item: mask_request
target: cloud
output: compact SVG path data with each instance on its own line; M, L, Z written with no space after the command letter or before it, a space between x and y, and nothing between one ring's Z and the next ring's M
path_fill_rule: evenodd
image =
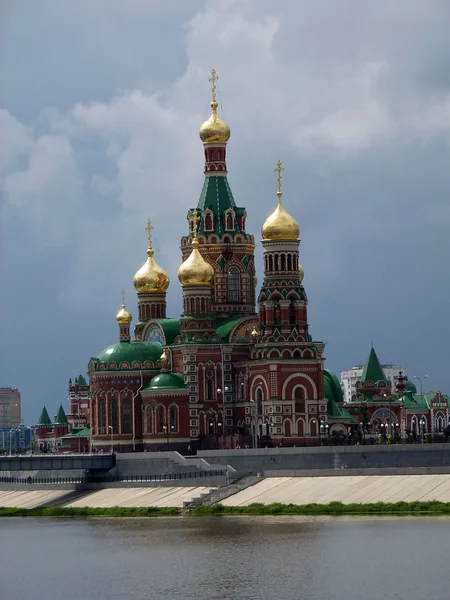
M6 110L1 111L3 137L0 184L5 201L4 220L25 222L37 251L53 246L67 250L67 262L59 279L54 301L71 310L89 310L85 328L96 328L96 320L113 314L123 286L132 294L132 276L145 260L147 217L153 218L158 262L170 272L169 302L172 314L178 313L180 294L176 273L180 263L179 238L186 230L186 211L197 203L203 179L203 152L197 129L209 115L209 73L212 66L218 70L220 113L232 126L228 157L231 184L237 203L248 208L248 229L256 234L275 201L274 164L279 157L285 162L284 195L286 208L300 221L302 236L301 251L311 303L311 319L336 345L349 335L354 343L381 330L395 350L401 348L393 333L398 327L406 338L415 327L411 348L428 333L419 323L424 314L416 298L419 281L417 270L427 273L427 287L433 284L431 264L445 271L441 256L449 252L448 167L450 132L450 83L445 67L449 51L450 6L438 1L410 0L407 5L386 0L364 5L357 1L287 0L277 5L268 0L228 0L172 4L131 1L125 10L117 0L88 7L45 0L36 14L20 27L22 16L17 12L8 29L21 36L37 40L37 55L7 52L9 80ZM50 27L47 41L33 21L71 22L70 32ZM386 303L395 296L409 299L405 311L394 320ZM448 288L446 276L439 284L442 296ZM338 313L330 310L331 297ZM98 18L108 6L107 17ZM434 317L441 313L436 303Z

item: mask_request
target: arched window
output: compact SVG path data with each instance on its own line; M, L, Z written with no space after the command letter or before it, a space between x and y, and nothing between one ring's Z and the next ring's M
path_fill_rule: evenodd
M194 298L191 298L190 301L190 312L191 314L195 314L195 302Z
M287 256L287 267L288 271L292 271L292 256L293 255L289 254Z
M158 432L162 432L164 431L165 419L165 415L164 406L160 405L157 408L156 416L157 422L157 430Z
M256 391L256 414L258 415L262 415L263 411L262 402L263 404L263 392L261 387L258 387Z
M305 398L304 388L300 386L297 386L294 391L294 399L297 400L304 400Z
M117 433L119 432L118 425L118 421L117 416L118 418L117 407L117 400L115 397L111 399L111 405L110 403L111 411L111 421L110 425L111 425L113 429L113 433Z
M153 430L152 410L151 406L147 406L146 411L146 433L151 434Z
M269 272L273 272L273 256L271 255L269 255Z
M211 213L207 213L205 216L204 221L204 227L205 231L212 231L213 229L213 221Z
M239 271L236 267L231 267L228 272L228 301L234 303L239 302L239 286L240 282Z
M231 231L234 229L233 216L231 212L228 212L226 216L226 221L225 228L227 231Z
M281 270L284 271L286 270L286 256L285 254L281 254Z
M130 401L128 398L124 398L122 405L122 433L127 434L131 433L131 418Z
M295 313L296 313L294 301L293 299L290 300L289 309L289 320L291 325L295 325L296 320L296 316Z
M278 271L279 269L279 256L280 255L276 254L274 256L274 267L275 271Z
M204 314L205 314L206 311L205 306L205 298L202 297L201 300L201 313Z
M213 384L213 380L211 379L207 379L206 382L206 400L211 401L214 399Z
M169 411L169 423L171 431L171 432L175 432L178 431L178 419L177 408L175 405L171 405Z
M106 432L106 412L105 401L103 398L99 403L99 434L105 434Z
M215 159L215 154L214 150L211 150L211 161L214 161Z
M281 311L279 302L277 301L274 306L274 322L276 326L280 325L281 321Z

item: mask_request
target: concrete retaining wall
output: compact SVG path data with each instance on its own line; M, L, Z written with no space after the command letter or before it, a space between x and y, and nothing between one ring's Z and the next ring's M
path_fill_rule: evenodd
M383 469L432 468L445 468L450 467L450 444L399 444L399 445L367 446L345 446L302 448L242 449L236 450L200 451L197 455L216 464L230 465L239 471L244 472L254 473L278 470L318 470L325 469L334 471L343 469Z

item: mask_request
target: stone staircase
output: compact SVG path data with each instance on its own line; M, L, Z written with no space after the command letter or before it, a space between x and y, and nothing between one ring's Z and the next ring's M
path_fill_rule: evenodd
M184 503L183 509L189 509L201 506L209 506L216 504L229 497L254 485L265 478L261 475L252 475L243 477L226 486L214 489L204 493L188 502Z

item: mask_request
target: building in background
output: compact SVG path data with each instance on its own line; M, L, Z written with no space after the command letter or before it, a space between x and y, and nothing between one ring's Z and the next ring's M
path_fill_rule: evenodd
M52 421L45 406L43 408L36 429L36 441L37 449L41 452L59 453L76 452L86 453L90 451L90 396L89 385L81 374L73 380L69 379L69 411L67 415L61 404Z
M20 391L15 387L0 387L0 429L6 428L17 427L21 424L21 400Z
M356 385L363 373L365 365L357 365L348 370L341 372L341 385L344 397L344 402L349 403L356 399L357 394ZM398 366L391 364L383 364L381 366L387 381L391 384L391 388L395 389L400 368ZM403 373L407 372L403 369L402 369Z
M7 454L14 454L35 451L35 431L33 427L26 426L23 424L18 425L20 426L14 427L0 428L0 453Z

